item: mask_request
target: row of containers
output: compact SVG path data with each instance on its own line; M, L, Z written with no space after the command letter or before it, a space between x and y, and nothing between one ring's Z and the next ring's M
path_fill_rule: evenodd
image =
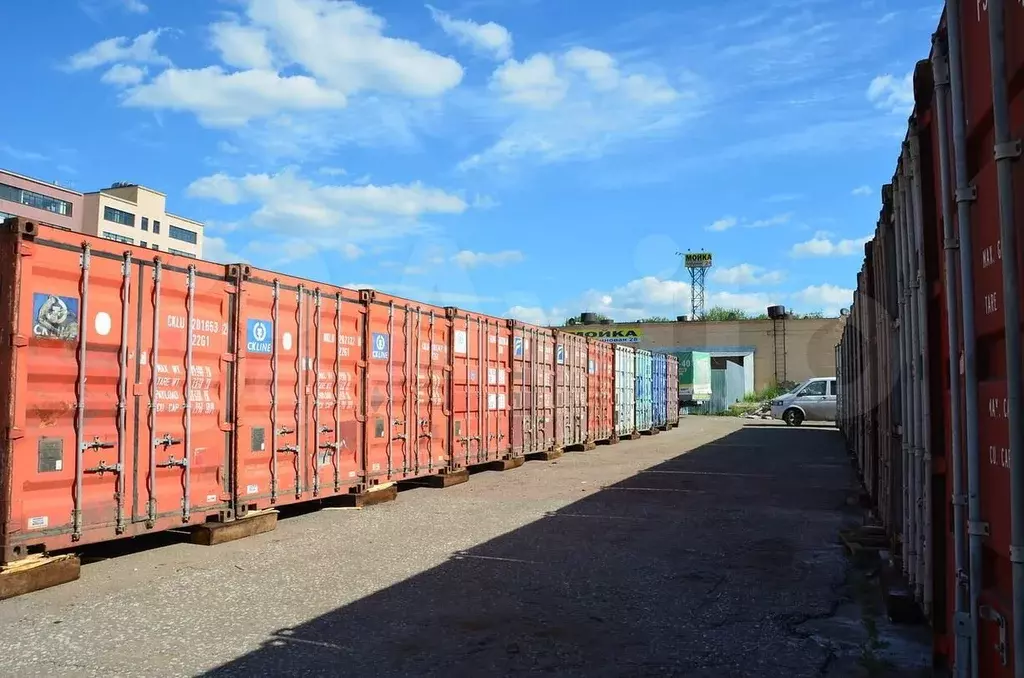
M913 80L914 108L892 182L881 188L882 206L873 239L866 243L853 304L837 353L840 426L891 547L897 572L933 631L935 661L961 678L1024 678L1024 400L1022 392L1020 235L1024 229L1024 170L1021 153L1024 110L1024 3L990 0L986 3L947 2L933 39L930 58L917 63Z
M677 358L450 307L437 307L366 290L349 290L238 265L220 265L113 243L21 219L7 219L0 235L0 427L5 432L0 455L0 565L35 553L204 522L238 519L255 510L345 494L361 494L376 485L450 473L480 464L630 438L679 424Z

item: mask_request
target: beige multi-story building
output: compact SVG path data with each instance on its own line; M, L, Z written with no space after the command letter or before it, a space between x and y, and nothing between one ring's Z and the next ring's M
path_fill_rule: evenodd
M43 181L5 170L0 170L0 221L13 216L17 216L54 226L81 232L83 207L83 194L53 183Z
M117 183L109 188L84 194L82 229L85 233L117 241L194 258L202 258L203 246L203 224L199 222L166 212L166 195L136 184Z
M747 392L759 390L777 382L800 382L810 377L836 376L835 348L840 338L845 321L843 317L818 319L752 320L704 322L658 322L593 325L576 325L558 328L564 331L598 337L613 342L660 352L703 351L712 355L712 368L723 368L726 361L738 363L744 367L744 387Z

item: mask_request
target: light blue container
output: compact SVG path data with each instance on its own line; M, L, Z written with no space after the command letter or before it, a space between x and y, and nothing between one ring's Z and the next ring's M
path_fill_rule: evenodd
M652 419L654 428L665 428L667 424L667 402L666 398L667 378L667 368L666 355L656 352L652 357Z
M615 345L615 422L616 432L619 437L627 437L633 434L635 430L635 366L636 360L634 348L627 346Z
M636 349L636 359L635 363L636 375L636 390L635 399L636 403L635 424L636 430L642 433L651 431L653 427L653 397L652 384L653 356L650 351L643 349Z

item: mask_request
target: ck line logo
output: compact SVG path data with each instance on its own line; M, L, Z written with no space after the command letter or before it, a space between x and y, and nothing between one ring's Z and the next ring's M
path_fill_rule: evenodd
M372 344L371 358L377 360L387 360L389 356L389 346L390 342L388 334L383 333L373 333L371 338Z

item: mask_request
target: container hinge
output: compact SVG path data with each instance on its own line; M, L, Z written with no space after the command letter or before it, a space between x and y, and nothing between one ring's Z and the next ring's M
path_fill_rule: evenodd
M90 442L86 442L82 444L82 449L86 450L109 449L115 446L115 442L109 442L101 441L97 438Z
M173 438L169 434L165 434L165 435L159 438L154 439L154 443L157 445L162 445L166 447L179 444L183 441L181 439Z
M987 522L977 521L970 521L968 524L968 534L972 536L989 536L990 532L989 525Z
M188 467L189 463L187 458L177 459L176 460L172 454L165 462L158 463L155 465L159 468L168 468L179 467L184 468Z
M1019 159L1024 151L1022 148L1022 141L1018 139L1002 143L997 143L994 147L994 157L996 161L1011 159Z
M977 198L977 190L975 186L970 185L962 188L958 188L955 192L955 196L956 202L974 202Z
M955 251L959 250L959 242L958 238L948 238L943 240L944 249L948 251Z
M954 614L954 632L956 636L969 639L973 636L973 632L970 615L967 613L962 612Z
M1007 666L1008 657L1006 630L1007 625L1005 617L992 607L983 605L979 609L979 614L982 619L995 622L999 628L999 641L993 646L999 653L1002 666Z
M962 495L952 495L951 500L952 505L957 506L968 506L968 499L966 495L960 494Z
M1010 545L1009 551L1010 559L1011 563L1024 563L1024 547L1014 545Z
M84 473L91 474L96 474L102 477L106 472L115 473L122 473L122 464L115 464L109 465L104 461L101 460L98 466L84 469Z

